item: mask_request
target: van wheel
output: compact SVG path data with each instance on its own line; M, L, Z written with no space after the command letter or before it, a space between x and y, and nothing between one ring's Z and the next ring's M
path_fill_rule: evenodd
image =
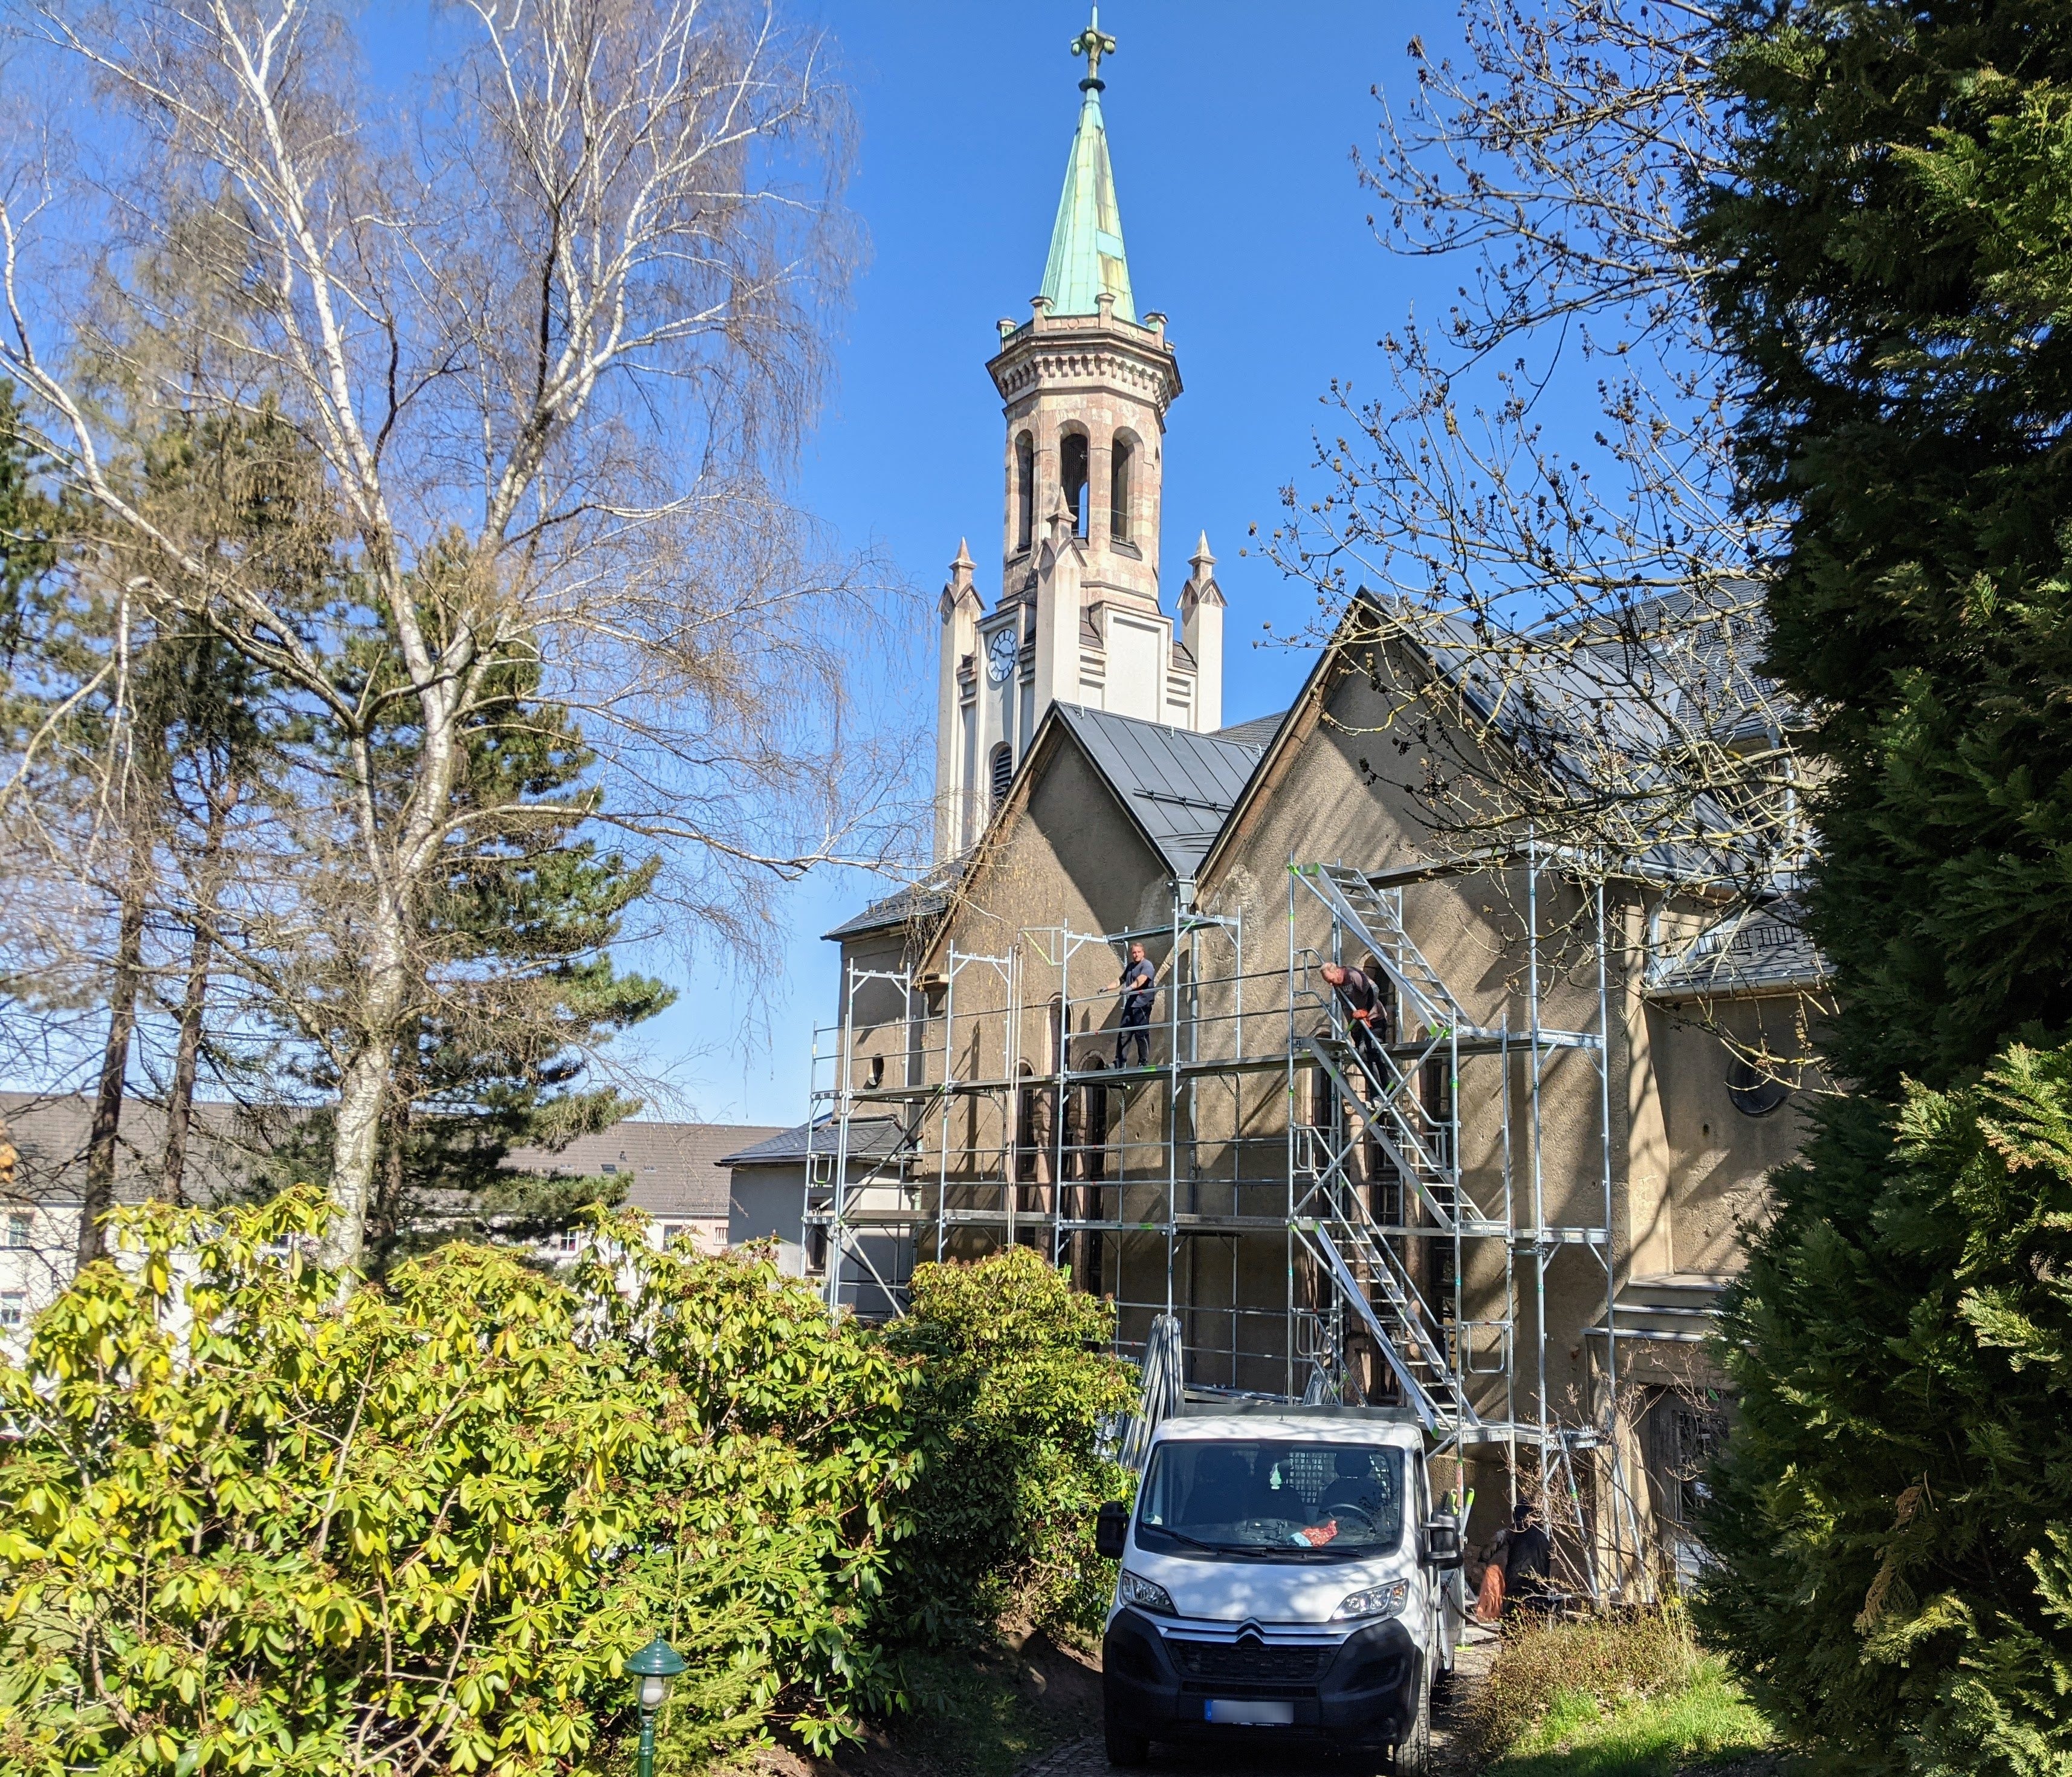
M1420 1684L1417 1713L1408 1733L1397 1747L1395 1767L1398 1777L1428 1777L1432 1770L1432 1688L1429 1680Z
M1124 1729L1104 1708L1104 1734L1106 1755L1110 1766L1133 1769L1147 1764L1149 1758L1149 1742L1147 1736Z

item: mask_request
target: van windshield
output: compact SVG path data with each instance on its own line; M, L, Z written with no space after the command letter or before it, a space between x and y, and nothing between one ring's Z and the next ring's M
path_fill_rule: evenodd
M1402 1536L1404 1516L1404 1452L1400 1447L1258 1439L1166 1442L1157 1448L1145 1481L1137 1519L1137 1540L1143 1547L1182 1553L1194 1549L1307 1561L1366 1558L1395 1549Z

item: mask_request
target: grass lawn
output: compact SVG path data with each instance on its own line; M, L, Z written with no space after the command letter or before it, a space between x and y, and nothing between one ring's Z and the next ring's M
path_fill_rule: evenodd
M1685 1681L1650 1694L1604 1704L1586 1690L1559 1691L1544 1714L1514 1742L1507 1754L1486 1767L1486 1777L1671 1777L1676 1772L1748 1758L1772 1746L1774 1738L1767 1721L1746 1701L1718 1660L1703 1656L1693 1664Z

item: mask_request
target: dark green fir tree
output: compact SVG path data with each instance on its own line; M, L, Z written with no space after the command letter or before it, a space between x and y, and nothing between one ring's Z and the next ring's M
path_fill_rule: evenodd
M652 891L660 861L631 859L592 836L598 798L588 786L594 759L567 709L542 696L537 659L515 647L487 668L491 690L467 732L467 768L446 825L443 866L429 903L414 910L416 1002L395 1047L368 1240L368 1267L377 1273L409 1253L459 1235L529 1240L574 1224L586 1205L619 1200L623 1179L507 1167L514 1148L555 1150L640 1110L640 1101L591 1079L598 1055L615 1037L668 1007L675 993L655 978L621 972L611 955L631 911ZM401 763L419 738L407 723L413 701L397 697L387 707L401 714L376 734L376 751L396 757L398 790L409 780ZM310 1176L328 1165L329 1120L320 1114L305 1126L286 1168ZM466 571L458 557L426 563L425 573ZM319 1067L311 1084L332 1084Z
M585 834L592 801L580 788L593 760L565 709L536 697L537 666L517 660L497 668L508 690L471 730L467 799L485 816L480 827L461 832L425 926L427 991L397 1050L383 1145L382 1188L368 1224L369 1253L378 1262L462 1229L508 1239L532 1239L571 1225L586 1205L619 1201L624 1180L569 1173L511 1170L504 1163L514 1146L557 1150L642 1109L615 1087L587 1083L598 1051L612 1038L667 1008L675 993L654 978L620 972L610 954L629 911L651 890L660 861L632 862Z
M1709 1537L1720 1560L1699 1609L1770 1709L1836 1771L2058 1775L2072 1771L2072 10L2058 0L1751 1L1729 7L1713 65L1739 137L1729 174L1696 196L1694 228L1722 338L1746 378L1743 461L1750 492L1786 516L1789 536L1770 595L1774 668L1814 716L1820 854L1809 909L1839 1002L1827 1048L1840 1091L1817 1115L1801 1162L1779 1174L1726 1324L1741 1415L1720 1470Z

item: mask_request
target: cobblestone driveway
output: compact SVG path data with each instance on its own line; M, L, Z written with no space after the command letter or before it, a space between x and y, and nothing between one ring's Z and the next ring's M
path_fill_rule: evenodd
M1294 1777L1319 1770L1314 1753L1290 1752L1272 1756L1205 1749L1156 1747L1148 1771L1154 1775L1200 1772L1210 1777ZM1435 1770L1446 1777L1470 1777L1473 1769L1459 1743L1461 1713L1494 1655L1494 1637L1474 1630L1477 1639L1460 1652L1459 1678L1446 1705L1434 1714ZM1023 1767L1017 1777L1116 1777L1097 1735L1064 1745Z

